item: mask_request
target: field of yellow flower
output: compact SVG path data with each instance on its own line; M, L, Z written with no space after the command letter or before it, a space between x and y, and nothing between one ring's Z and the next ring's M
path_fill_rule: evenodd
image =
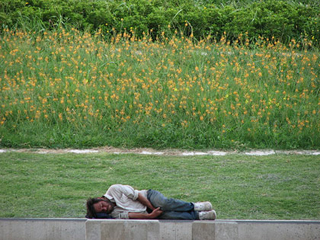
M0 147L87 147L108 145L129 147L180 148L281 148L285 149L302 148L320 148L320 53L309 42L299 43L292 41L289 47L269 39L260 38L254 44L243 35L234 43L226 42L223 37L217 41L210 39L196 41L191 38L165 37L160 41L153 41L147 35L142 39L136 39L129 34L110 36L108 42L100 31L93 35L72 29L68 31L61 29L39 33L6 30L0 37Z

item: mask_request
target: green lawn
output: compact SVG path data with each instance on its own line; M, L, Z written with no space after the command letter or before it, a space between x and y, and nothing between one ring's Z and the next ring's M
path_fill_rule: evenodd
M129 154L120 155L103 153L78 155L79 154L43 154L9 152L0 154L1 184L0 194L1 198L0 205L1 210L0 217L6 218L31 217L85 217L85 202L88 197L102 195L110 185L116 183L129 184L138 189L145 189L152 188L160 191L167 196L188 201L201 201L208 200L212 202L218 214L218 219L320 219L320 156L279 154L268 156L248 156L239 154L223 156L195 156L189 157L167 156L149 156Z

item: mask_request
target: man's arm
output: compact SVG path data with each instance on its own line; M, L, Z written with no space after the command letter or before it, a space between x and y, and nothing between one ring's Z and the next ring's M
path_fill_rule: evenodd
M155 210L155 208L147 198L145 197L140 193L139 192L137 200L142 204L148 208L152 210Z
M141 213L129 212L128 215L130 219L153 219L157 217L162 214L163 211L160 210L160 208L158 208L154 209L150 214L145 213Z

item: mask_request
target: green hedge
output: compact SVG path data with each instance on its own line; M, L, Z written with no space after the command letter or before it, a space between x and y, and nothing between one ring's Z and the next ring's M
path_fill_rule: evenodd
M16 0L2 0L0 4L0 28L24 28L37 31L54 28L61 25L78 29L94 31L101 28L104 33L120 32L134 30L137 37L141 37L145 33L151 33L154 38L160 37L164 31L167 36L175 32L192 35L198 39L211 35L218 38L226 34L229 40L235 39L241 34L246 33L252 40L262 36L266 38L274 38L287 44L292 39L298 40L306 37L316 45L319 45L320 37L320 4L311 4L316 1L283 1L273 0L261 1L247 0L240 4L223 0L209 1L201 1L191 0L187 1L139 0L116 0L112 1L94 0L90 1L72 0L32 0L28 1Z

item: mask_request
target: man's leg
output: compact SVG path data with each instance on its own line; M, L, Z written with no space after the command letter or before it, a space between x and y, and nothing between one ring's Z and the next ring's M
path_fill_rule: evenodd
M148 199L155 208L160 207L163 212L164 210L164 212L160 217L160 219L177 219L186 220L195 220L199 219L199 215L197 211L194 211L194 204L189 202L184 201L171 198L170 199L165 197L164 195L157 191L153 190L148 190L147 197Z
M171 198L170 199L165 197L164 195L157 191L149 189L147 193L147 197L148 199L155 208L160 207L162 211L171 211L182 212L186 212L194 210L194 204L189 202L184 201Z
M172 198L167 198L161 193L157 191L150 189L147 195L148 199L154 207L160 207L162 211L167 212L187 212L194 211L194 207L193 203L187 202ZM196 213L195 216L197 215Z

